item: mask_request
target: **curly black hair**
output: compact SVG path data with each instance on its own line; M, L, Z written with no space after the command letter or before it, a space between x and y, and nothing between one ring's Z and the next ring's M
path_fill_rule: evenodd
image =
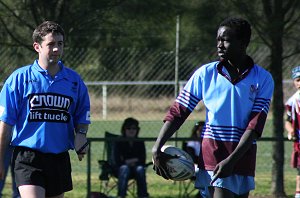
M235 30L235 31L237 38L238 39L242 41L247 47L250 41L251 35L251 26L247 20L240 18L233 17L229 17L220 23L219 28L224 26L229 27Z

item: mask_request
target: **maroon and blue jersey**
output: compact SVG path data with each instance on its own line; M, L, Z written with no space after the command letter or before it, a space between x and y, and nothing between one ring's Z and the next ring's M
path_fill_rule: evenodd
M206 124L203 130L199 168L207 170L213 170L218 163L223 160L232 153L238 144L242 136L247 129L255 130L259 138L262 133L267 116L274 87L274 83L271 74L261 67L253 63L252 59L248 57L248 64L247 69L237 78L232 80L224 65L225 61L217 61L202 66L194 73L185 86L170 109L165 119L167 121L175 121L180 126L197 105L199 101L202 101L206 109ZM246 153L243 158L238 161L235 167L234 173L244 175L254 176L256 155L256 141L254 141L252 146Z
M290 122L295 130L295 136L297 141L299 142L300 132L300 92L298 91L294 94L288 99L285 105L286 108L287 120L288 121Z
M296 168L300 168L300 91L297 91L294 95L289 98L285 104L287 117L286 121L290 122L291 123L293 128L294 128L294 135L295 139L293 142L293 149L291 157L291 167Z
M61 153L74 148L74 127L79 124L90 124L90 102L87 88L78 74L74 71L66 67L59 61L60 70L55 77L51 77L48 72L39 66L37 60L31 65L25 66L12 73L6 81L0 93L0 120L14 127L11 145L16 146L22 146L34 149L46 153Z

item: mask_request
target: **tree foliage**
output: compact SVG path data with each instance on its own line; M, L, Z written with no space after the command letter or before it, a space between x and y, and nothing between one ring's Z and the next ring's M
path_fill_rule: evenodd
M150 0L139 1L135 0L114 0L110 1L106 0L27 0L0 0L0 7L1 11L0 20L3 28L2 32L8 34L10 39L2 44L11 45L19 45L31 50L31 40L29 36L37 25L46 20L51 20L56 21L64 27L67 36L67 44L71 47L86 47L101 46L105 47L126 46L142 46L155 47L168 46L168 42L170 33L175 26L175 17L178 10L178 5L169 0L166 1Z

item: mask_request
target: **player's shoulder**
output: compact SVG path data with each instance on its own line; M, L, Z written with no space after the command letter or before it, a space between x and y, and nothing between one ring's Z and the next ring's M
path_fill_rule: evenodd
M21 66L21 67L16 69L13 73L12 71L12 74L18 74L27 73L25 72L30 71L33 65L34 64L30 64L30 65Z
M79 73L72 69L68 67L64 67L64 72L65 72L71 76L76 77L80 77Z
M202 70L211 71L211 70L215 70L216 69L219 62L220 61L216 61L208 63L207 63L199 67L201 68L198 69Z
M27 76L27 74L31 72L31 69L32 65L25 65L27 66L23 66L19 68L18 68L11 73L8 78L9 79L22 78L23 76Z
M254 63L253 70L258 77L262 80L264 80L269 81L273 83L273 78L271 74L271 73L261 66L257 64L255 64Z
M62 71L64 75L64 76L73 81L73 80L82 81L82 79L79 73L72 69L63 65L62 70Z
M299 98L299 92L298 91L296 92L291 96L288 98L285 104L286 105L292 106L292 104L297 100L294 100Z
M207 63L200 66L199 67L195 72L195 74L202 75L200 74L205 75L208 73L215 72L216 72L217 65L219 62L220 61L215 61L213 62Z
M272 77L271 73L261 66L257 64L254 64L253 68L255 71L256 72L262 75L269 76L267 77Z

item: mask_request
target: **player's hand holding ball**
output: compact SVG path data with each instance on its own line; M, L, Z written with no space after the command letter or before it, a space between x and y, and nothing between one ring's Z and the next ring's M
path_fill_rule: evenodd
M175 158L177 158L173 156L165 153L158 149L153 148L152 151L153 156L152 157L153 165L153 169L156 173L157 174L161 176L165 179L170 179L171 177L168 173L167 169L166 162L171 159Z
M182 181L188 179L190 179L195 173L195 169L193 160L190 155L181 149L178 148L170 145L166 145L161 148L160 152L156 152L156 154L159 153L160 157L155 156L155 151L153 157L154 169L158 175L160 175L166 179L170 179L176 181Z
M87 152L89 148L89 142L87 141L86 134L78 133L77 134L76 132L75 137L74 143L76 154L77 152L78 158L81 161L82 160L84 156Z

